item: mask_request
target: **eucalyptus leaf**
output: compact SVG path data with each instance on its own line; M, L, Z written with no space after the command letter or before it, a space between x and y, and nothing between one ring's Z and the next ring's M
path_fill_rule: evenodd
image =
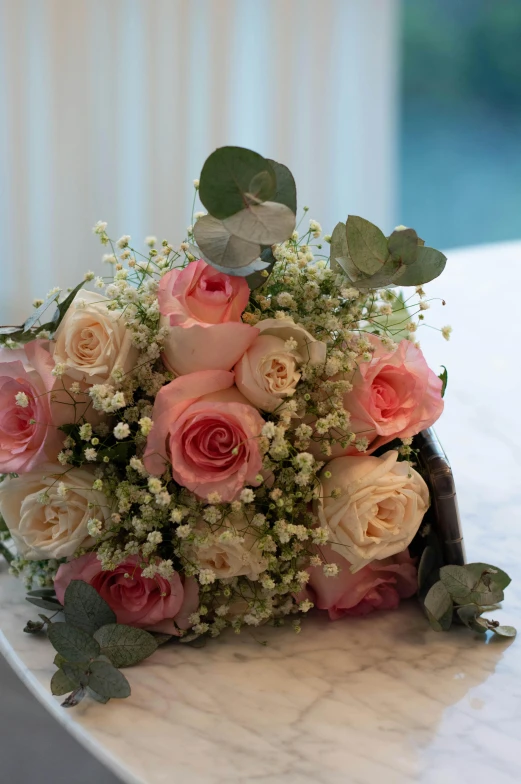
M74 684L73 688L83 687L87 684L89 676L88 674L89 666L89 662L84 662L80 663L66 662L62 662L60 669L62 669L67 678Z
M274 267L276 260L271 249L272 248L267 248L262 251L259 261L263 264L263 269L259 270L255 270L248 275L246 277L250 290L252 291L260 287L265 284Z
M89 696L96 701L102 704L106 704L109 700L110 699L109 697L105 697L99 694L89 687L87 687L86 691Z
M61 668L66 661L66 659L62 656L60 654L56 654L56 655L53 662L57 668Z
M50 685L52 694L58 696L69 693L75 689L78 684L69 679L61 669L59 669L53 674Z
M427 583L430 576L438 567L438 561L436 553L432 546L429 545L424 548L418 567L418 585L420 592Z
M59 292L57 292L46 299L41 305L32 312L31 316L26 319L23 326L23 331L26 332L39 322L41 318L51 305L55 304L57 301L59 296ZM51 321L58 317L58 312L55 311Z
M69 308L73 301L76 295L84 286L84 282L82 282L74 288L71 291L68 295L62 302L58 303L57 308L58 313L55 316L53 320L55 330L59 326Z
M266 159L273 169L276 177L276 189L275 193L270 200L286 205L295 215L297 212L297 196L295 180L291 172L288 167L271 159Z
M98 656L100 652L100 648L98 644L91 636L81 629L75 627L69 623L53 623L48 630L48 637L56 651L62 655L69 662L83 662Z
M41 598L29 596L26 596L26 601L36 606L47 610L56 612L62 610L62 606L57 599L53 600L50 598Z
M370 276L361 276L352 284L361 291L386 287L390 286L399 285L402 273L403 275L407 268L399 261L389 258L379 271Z
M234 236L226 229L221 221L214 218L209 214L197 220L194 226L194 238L209 263L216 266L236 269L246 267L260 256L261 249L260 244L246 241Z
M419 246L417 260L412 264L408 265L403 273L401 272L396 281L399 285L408 286L413 285L415 286L424 284L438 277L444 270L446 263L446 258L443 253L435 249L425 246Z
M472 574L463 566L451 565L447 565L440 568L440 579L453 599L459 600L468 598L472 592L476 582Z
M418 256L418 236L415 230L410 228L394 230L390 236L388 242L388 249L395 260L400 260L404 265L409 265L415 262Z
M272 166L267 160L257 153L243 147L227 146L216 150L206 160L200 175L199 194L201 201L210 215L219 220L227 218L242 210L248 204L266 201L274 197L276 193L277 183L276 175Z
M109 624L95 631L94 637L100 646L102 654L108 657L115 667L126 667L135 665L151 655L157 649L158 645L152 634L140 629L128 626L115 624Z
M508 626L498 625L491 630L500 637L510 638L514 638L517 634L517 630L512 626Z
M56 597L55 588L44 588L40 589L30 590L27 594L28 597L35 597L55 599Z
M380 270L389 257L387 239L380 229L370 222L360 217L349 215L346 224L347 242L350 256L356 267L365 274L372 275Z
M460 619L467 627L476 632L481 633L486 633L487 627L485 623L480 622L481 609L475 604L470 604L468 605L464 605L457 608L457 614Z
M90 666L90 674L88 684L89 688L93 690L98 694L105 698L125 698L129 696L131 692L130 686L127 680L123 674L111 664L104 661L93 661Z
M330 267L333 272L340 272L343 268L344 272L348 272L345 265L350 257L347 243L346 226L343 222L338 222L331 235L330 252Z
M222 221L222 225L233 237L249 243L257 243L261 245L270 245L286 241L293 233L296 223L296 218L291 209L284 204L272 201L266 202L249 206Z
M432 627L437 631L448 630L452 624L453 608L453 603L450 595L442 581L439 581L433 585L427 594L424 601L424 607Z
M64 611L66 621L91 635L99 628L116 622L116 615L105 601L101 597L93 586L81 580L74 580L69 583L64 596Z
M490 575L490 577L497 586L503 590L506 589L511 582L511 579L507 573L497 567L484 563L476 562L465 565L465 567L474 577L476 583L483 578L484 575Z

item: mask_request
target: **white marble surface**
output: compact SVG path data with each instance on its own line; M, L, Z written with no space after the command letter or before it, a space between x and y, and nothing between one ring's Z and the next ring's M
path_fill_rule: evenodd
M521 779L521 640L510 643L488 642L460 628L446 635L430 631L414 602L396 612L330 623L322 618L307 619L298 638L290 629L263 629L210 642L204 649L166 648L127 673L132 686L132 698L102 706L86 701L72 711L64 711L48 691L53 655L49 642L22 633L24 621L35 614L23 600L23 589L0 568L0 647L34 692L75 735L128 782L202 784L372 784L378 780L390 784L480 784L517 784ZM455 472L469 559L492 561L510 571L515 581L497 618L521 627L521 430L518 403L521 326L518 320L518 291L521 284L521 243L451 252L445 276L426 287L429 294L446 298L446 308L433 302L427 320L434 325L453 324L454 334L448 345L434 330L422 329L419 337L432 366L444 363L450 371L445 413L437 428Z

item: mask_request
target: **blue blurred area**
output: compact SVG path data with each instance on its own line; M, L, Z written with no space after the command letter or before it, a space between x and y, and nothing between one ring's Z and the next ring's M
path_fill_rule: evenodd
M402 94L400 144L400 221L412 226L434 246L443 247L516 239L521 239L521 0L402 0Z

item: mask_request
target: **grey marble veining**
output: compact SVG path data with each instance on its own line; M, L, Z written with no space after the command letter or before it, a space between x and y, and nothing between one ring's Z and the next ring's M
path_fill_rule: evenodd
M239 635L229 634L200 649L167 646L142 665L127 671L132 687L132 698L102 706L86 701L73 711L64 711L48 692L54 651L46 640L24 635L21 629L33 610L23 600L23 589L1 569L0 646L32 690L80 740L129 782L207 784L371 784L379 780L389 784L459 784L487 782L517 784L521 779L521 665L520 642L487 641L460 628L443 635L430 630L414 601L396 611L331 623L322 617L308 618L298 636L290 629L263 628ZM445 297L446 307L433 302L425 320L434 325L452 324L455 332L448 344L433 329L421 328L419 338L432 367L445 364L450 372L445 413L436 428L454 468L469 560L493 561L511 573L514 580L498 618L521 629L521 429L516 410L520 382L516 280L521 281L521 244L507 244L451 253L446 274L426 288L431 297ZM485 279L485 269L499 265L512 284L502 289Z

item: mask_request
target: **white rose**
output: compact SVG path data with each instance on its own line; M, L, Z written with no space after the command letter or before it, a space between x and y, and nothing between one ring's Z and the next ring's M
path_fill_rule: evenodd
M209 530L202 543L194 546L194 557L198 567L202 569L211 569L218 579L227 579L240 576L244 576L251 580L257 580L259 576L267 567L267 561L263 556L257 543L255 533L249 526L248 520L242 514L234 514L226 518L223 525ZM201 525L199 533L204 530Z
M321 341L317 341L313 336L300 326L288 319L265 319L255 325L261 332L234 368L237 387L247 399L257 407L266 411L273 411L279 407L284 399L293 395L301 375L299 371L300 366L308 363L315 365L324 363L326 358L326 345Z
M67 375L73 379L91 384L101 384L107 381L115 367L121 367L123 372L127 372L133 367L138 352L131 342L131 336L121 311L110 311L107 306L107 300L97 293L81 290L76 296L68 310L55 335L54 361L65 365Z
M406 462L397 462L398 453L392 450L380 457L366 456L342 457L331 460L321 475L322 497L318 504L318 514L321 524L331 532L330 543L333 549L348 560L356 571L373 560L380 560L404 551L413 539L429 506L429 493L425 480ZM341 496L335 499L330 495L335 488L340 488ZM331 478L325 478L326 471L331 473Z
M94 473L88 469L74 468L65 472L54 464L45 464L36 470L24 474L17 478L6 478L0 485L0 513L9 529L18 551L23 558L30 560L45 560L72 556L82 546L94 544L87 531L88 520L92 517L104 522L108 514L107 499L103 493L91 489L95 478ZM44 492L47 498L40 498ZM89 508L89 502L95 505Z

